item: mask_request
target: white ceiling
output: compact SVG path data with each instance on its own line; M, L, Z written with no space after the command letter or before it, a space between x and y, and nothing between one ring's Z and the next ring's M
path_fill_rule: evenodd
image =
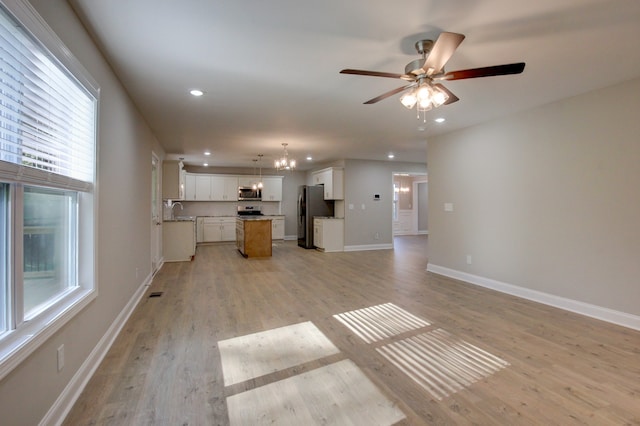
M394 152L396 161L426 162L426 142L429 137L640 76L640 0L539 0L526 2L509 0L404 0L396 1L346 0L69 0L92 34L167 153L185 157L187 164L202 164L205 149L211 150L210 165L250 167L259 153L270 163L281 153L283 141L303 168L311 167L303 158L312 154L315 163L347 158L386 160L387 153ZM447 71L523 61L527 63L523 74L444 82L461 101L426 113L426 123L398 102L399 94L372 105L362 105L367 100L406 83L400 80L339 74L340 69L351 68L402 73L406 64L419 57L413 46L418 39L436 39L441 31L459 32L467 36L446 66ZM205 96L196 99L187 93L193 88L204 90ZM447 118L444 124L433 123L435 117Z

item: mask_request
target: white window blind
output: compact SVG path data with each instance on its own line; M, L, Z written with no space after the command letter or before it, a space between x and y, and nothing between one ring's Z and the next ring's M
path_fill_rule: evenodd
M88 190L94 181L96 100L57 60L46 54L46 50L8 14L0 7L0 174L19 180L22 175L30 176L32 181L45 180L51 184L84 190ZM41 172L25 172L25 168L41 170Z

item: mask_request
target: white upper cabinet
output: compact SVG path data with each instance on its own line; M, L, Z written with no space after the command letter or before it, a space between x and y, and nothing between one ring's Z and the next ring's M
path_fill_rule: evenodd
M164 161L162 167L163 171L162 180L162 199L180 200L184 200L185 194L185 172L183 168L183 163L178 161Z
M238 191L238 176L214 176L210 176L210 190L211 192L210 201L237 201Z
M185 201L193 201L197 200L196 195L196 175L187 173L185 177Z
M312 173L312 180L314 185L324 185L324 200L344 200L344 172L342 168L331 167L329 168L320 170Z
M205 175L196 175L195 180L195 200L204 200L206 201L211 200L211 176Z
M238 186L241 187L251 187L259 181L259 178L255 176L239 176L238 179Z
M263 184L262 195L262 201L282 201L282 184L283 178L280 176L263 176L262 179Z
M238 201L238 186L251 186L260 179L253 176L215 175L187 173L186 178L186 200L193 201ZM283 176L263 176L262 201L282 201L282 188Z

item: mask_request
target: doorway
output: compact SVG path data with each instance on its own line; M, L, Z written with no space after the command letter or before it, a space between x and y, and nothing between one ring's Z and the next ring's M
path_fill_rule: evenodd
M416 235L428 233L427 214L428 195L427 182L427 175L423 174L397 173L393 173L393 188L394 192L393 205L393 235Z

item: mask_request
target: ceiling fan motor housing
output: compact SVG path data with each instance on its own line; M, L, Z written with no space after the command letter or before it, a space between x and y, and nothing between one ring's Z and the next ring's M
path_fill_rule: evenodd
M432 50L434 44L434 40L420 40L415 43L415 45L416 51L424 57L425 56Z
M405 66L405 74L419 75L425 73L425 70L423 68L427 56L431 51L434 45L434 40L420 40L415 43L415 48L418 53L423 57L412 61Z

